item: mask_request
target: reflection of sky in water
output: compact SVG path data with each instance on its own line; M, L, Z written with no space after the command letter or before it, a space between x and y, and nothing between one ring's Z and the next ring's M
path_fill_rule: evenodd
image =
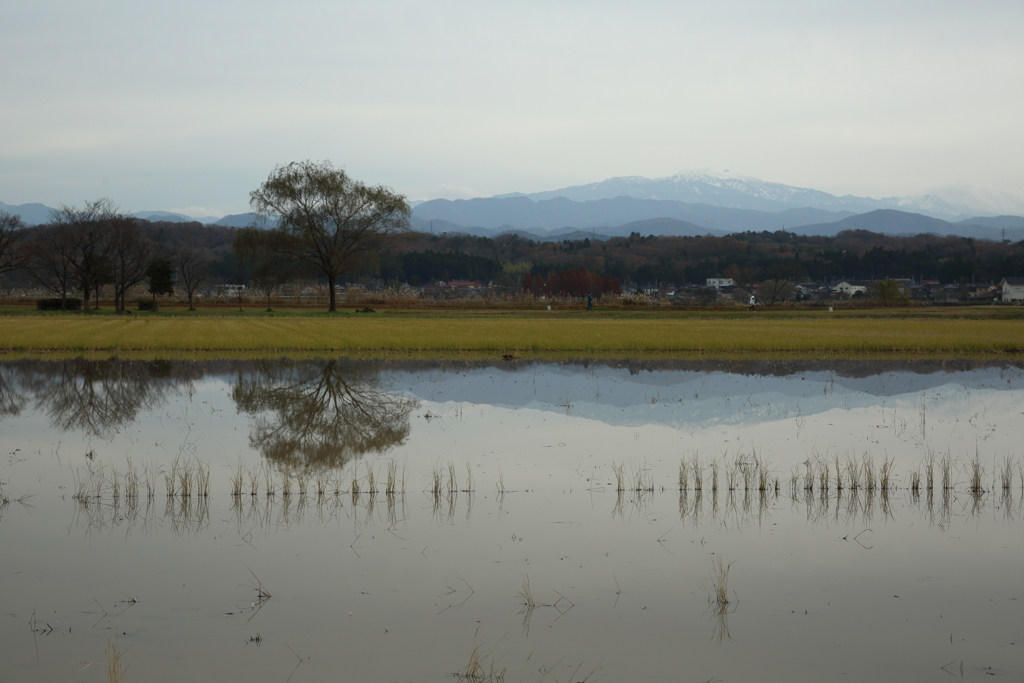
M418 448L453 456L460 452L526 457L553 447L571 455L568 465L577 466L581 461L639 459L672 462L696 452L703 458L756 450L784 472L813 455L896 457L901 474L929 453L966 457L978 449L986 463L1016 451L1017 438L1011 426L1020 420L1024 404L1020 369L990 368L964 372L892 372L866 377L842 377L830 372L811 372L780 376L741 375L722 372L639 372L606 367L586 368L539 365L513 373L489 368L389 375L395 388L405 388L422 400L421 413L440 416L433 424L414 421L412 438ZM660 473L671 479L670 468Z
M873 365L844 363L839 371L819 367L786 374L762 374L686 369L641 370L603 365L533 364L522 366L407 366L359 364L355 384L372 380L380 389L419 399L411 415L409 437L387 453L424 472L439 459L473 460L496 476L489 459L520 487L542 485L559 471L608 466L613 461L647 461L668 485L680 457L718 458L756 450L783 475L812 455L896 457L901 474L931 452L963 458L978 451L986 463L1016 451L1014 429L1024 409L1021 369L1010 366L985 366L973 369L900 371L889 366L874 374ZM159 405L141 408L127 426L104 438L54 429L46 411L29 397L19 415L0 419L0 442L18 442L23 449L74 458L91 449L109 458L132 455L136 460L166 462L178 455L197 455L223 470L240 458L248 462L259 455L249 443L256 414L243 414L231 398L236 373L215 365L189 385L170 382ZM533 468L545 468L542 481L531 480Z
M1021 371L989 368L970 372L920 374L891 372L866 378L846 378L827 372L809 372L780 377L742 375L723 372L643 372L632 376L627 370L604 367L581 369L552 366L539 366L516 372L504 372L489 368L394 375L395 387L407 387L415 396L429 401L448 400L510 408L525 408L563 412L611 424L630 426L657 424L686 429L717 424L744 425L789 418L798 408L805 416L838 408L848 409L918 400L924 391L932 404L1007 393L1019 395Z

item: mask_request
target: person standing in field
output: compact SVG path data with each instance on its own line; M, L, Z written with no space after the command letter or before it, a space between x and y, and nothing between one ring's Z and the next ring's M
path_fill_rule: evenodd
M593 297L592 293L588 292L587 297L587 306L586 310L588 310L588 311L593 309Z
M751 294L750 298L749 299L749 306L748 310L752 311L756 310L756 299L754 294Z

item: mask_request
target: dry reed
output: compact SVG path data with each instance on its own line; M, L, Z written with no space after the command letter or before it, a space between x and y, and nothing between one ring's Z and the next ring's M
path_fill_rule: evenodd
M625 491L624 474L624 464L620 463L617 464L613 462L612 466L612 470L616 480L616 491L621 492Z
M976 454L968 464L968 490L972 493L978 494L985 491L983 483L984 469L980 459L980 456L976 450Z
M1013 460L1009 455L1005 455L1003 461L997 470L999 488L1003 491L1009 491L1012 486L1014 466Z
M894 466L894 459L888 456L884 456L879 472L880 485L883 492L889 492L894 485L891 480Z
M453 463L449 461L447 468L448 475L447 488L447 492L449 499L458 489L457 480L455 472L455 467Z
M537 604L534 599L530 585L528 575L525 575L522 587L517 594L523 599L523 603L527 608L532 609L536 608Z
M395 494L397 481L397 462L392 458L387 464L387 475L385 489L386 494L392 496Z
M261 603L273 597L270 593L251 569L248 569L249 572L257 583L249 585L257 592L257 602Z
M711 585L710 594L716 605L723 606L730 604L728 585L729 579L729 572L733 562L725 564L720 557L712 559Z
M429 490L436 497L439 495L442 489L443 478L442 471L439 466L433 466L430 474L431 482L429 486Z
M122 665L121 659L122 654L117 647L116 638L109 640L105 652L105 657L107 668L108 681L111 683L122 683L128 668L127 664Z
M367 471L366 480L366 491L372 496L376 495L377 491L375 472L371 464L367 463L366 467Z

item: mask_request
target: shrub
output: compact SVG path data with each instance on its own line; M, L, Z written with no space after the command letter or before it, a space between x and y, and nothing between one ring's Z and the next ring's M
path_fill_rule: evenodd
M137 306L139 311L157 311L158 309L157 302L152 299L137 299Z
M61 298L45 298L36 300L37 310L44 311L54 311L61 310ZM78 298L69 297L65 299L65 306L64 310L70 310L74 311L81 310L82 300Z

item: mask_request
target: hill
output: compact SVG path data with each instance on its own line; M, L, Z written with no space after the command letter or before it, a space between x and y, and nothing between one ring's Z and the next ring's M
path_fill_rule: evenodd
M809 208L794 208L776 212L721 207L677 201L620 197L579 202L561 197L537 201L524 196L456 200L439 199L421 203L413 208L413 216L420 221L445 221L456 226L497 229L505 226L535 232L539 229L547 231L569 228L584 230L621 226L636 221L658 218L669 218L699 226L706 232L738 232L788 229L794 225L823 224L840 220L853 214L849 212L832 212Z
M29 226L41 224L49 221L52 208L39 203L33 203L17 205L10 205L0 202L0 212L4 212L12 215L16 215L20 216L25 225Z
M731 172L704 169L684 172L671 176L651 179L639 176L617 177L594 183L523 195L536 201L562 197L577 201L586 201L623 196L646 199L675 200L691 203L701 203L721 207L759 210L777 212L790 208L807 207L830 211L847 211L860 213L887 208L899 209L949 220L960 219L992 209L972 193L957 192L950 202L935 194L877 199L850 195L838 196L822 191L767 181Z
M995 225L1006 226L1006 237L1012 241L1024 240L1024 218L1016 217L1002 217L1002 221L986 218L973 218L956 224L919 214L889 209L882 209L848 217L834 223L810 225L795 227L790 231L803 235L835 236L841 231L860 230L887 235L905 235L932 234L942 236L960 236L997 241L1002 238L1003 227L989 227Z

